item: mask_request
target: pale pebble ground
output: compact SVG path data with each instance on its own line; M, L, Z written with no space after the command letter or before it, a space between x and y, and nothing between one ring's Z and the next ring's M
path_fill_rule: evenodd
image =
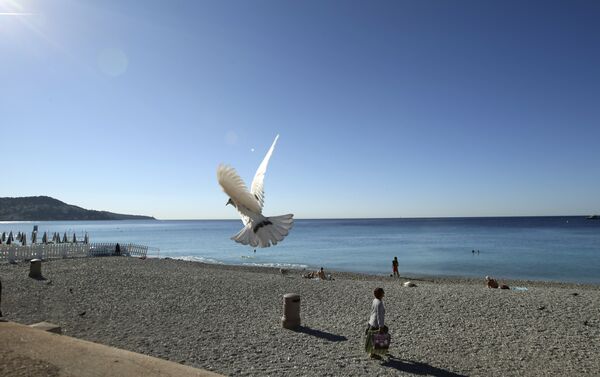
M600 286L533 282L508 282L529 287L527 292L485 289L483 282L464 279L413 280L418 287L402 288L400 282L389 277L334 273L335 281L319 281L301 278L300 271L291 270L285 276L277 269L210 265L186 261L107 257L48 261L43 263L44 280L38 281L28 277L29 264L0 264L2 287L2 310L6 319L26 324L48 321L62 326L64 334L230 375L281 376L377 376L400 375L457 376L600 376ZM391 356L381 361L369 360L363 350L363 334L370 310L373 289L379 285L385 289L386 320L392 332ZM281 328L282 296L291 292L301 295L302 330L295 332Z

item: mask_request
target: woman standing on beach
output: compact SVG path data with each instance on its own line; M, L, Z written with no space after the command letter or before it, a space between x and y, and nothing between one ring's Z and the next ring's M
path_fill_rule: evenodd
M384 290L379 287L374 290L374 295L375 297L372 303L371 312L366 332L365 349L370 355L370 358L381 359L381 356L376 351L373 341L373 335L377 333L384 334L388 332L388 328L385 325L385 308L383 302Z
M393 276L396 277L400 278L400 276L398 270L399 263L396 256L394 259L392 263L393 267Z

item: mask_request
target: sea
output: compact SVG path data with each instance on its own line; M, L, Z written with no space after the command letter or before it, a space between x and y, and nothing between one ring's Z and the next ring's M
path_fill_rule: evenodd
M408 218L386 219L296 219L289 236L276 246L257 250L234 242L230 238L243 226L239 220L164 220L13 222L0 222L0 231L27 232L29 239L34 225L38 226L38 234L59 232L69 234L69 240L74 232L80 241L87 232L91 242L112 242L141 244L151 247L148 257L173 258L209 263L237 265L264 266L313 270L322 267L328 270L387 275L391 274L393 257L398 257L400 275L412 277L438 276L483 278L487 275L500 279L520 279L600 284L600 221L579 217L497 217L475 218Z

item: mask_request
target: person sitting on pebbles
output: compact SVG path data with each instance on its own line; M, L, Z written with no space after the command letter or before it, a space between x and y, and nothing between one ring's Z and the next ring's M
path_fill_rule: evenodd
M318 278L322 280L325 280L326 278L325 273L323 267L321 267L319 271L316 273Z
M486 286L489 288L495 288L506 289L510 289L508 285L505 284L499 285L497 281L494 279L488 276L486 276Z
M486 276L485 278L486 282L486 286L489 288L494 288L494 289L499 287L498 282L494 279L489 276Z
M330 280L334 280L330 273L330 275L326 275L322 266L321 269L318 271L313 272L311 271L302 275L302 277L310 279Z

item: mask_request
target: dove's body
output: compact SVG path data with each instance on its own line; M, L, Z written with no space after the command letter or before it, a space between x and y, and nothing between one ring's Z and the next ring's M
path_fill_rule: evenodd
M263 182L270 157L279 136L277 136L258 169L253 180L251 192L248 190L239 176L234 169L228 166L220 165L217 171L217 178L223 190L230 198L227 204L231 204L239 211L244 227L231 239L237 242L255 247L268 247L282 241L293 225L293 214L271 217L265 217L262 213L264 198Z

